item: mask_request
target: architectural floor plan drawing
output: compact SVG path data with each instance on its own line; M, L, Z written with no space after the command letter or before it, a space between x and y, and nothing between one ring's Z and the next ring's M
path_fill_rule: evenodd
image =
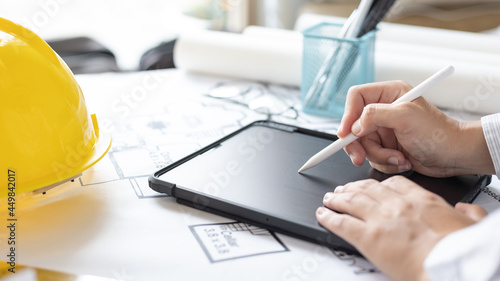
M212 263L251 256L258 255L289 251L289 250L274 233L262 228L239 222L231 223L207 224L189 226L189 227L207 256Z

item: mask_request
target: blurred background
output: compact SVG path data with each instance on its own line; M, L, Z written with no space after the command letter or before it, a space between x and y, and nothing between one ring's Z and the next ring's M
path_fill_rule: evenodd
M51 41L56 45L59 40L80 37L87 37L96 41L88 46L88 42L74 41L72 45L64 41L54 48L71 52L75 45L106 50L113 54L116 60L116 70L138 70L141 58L145 52L163 42L174 40L179 33L193 29L209 29L239 32L248 25L256 25L288 29L293 29L296 20L301 14L311 13L347 17L360 2L356 0L200 0L186 0L180 1L166 0L3 0L0 3L0 16L12 20L29 28L46 40ZM500 1L496 0L399 0L388 14L386 21L415 25L476 32L499 33L500 17ZM98 69L82 70L82 72L97 72L106 68Z

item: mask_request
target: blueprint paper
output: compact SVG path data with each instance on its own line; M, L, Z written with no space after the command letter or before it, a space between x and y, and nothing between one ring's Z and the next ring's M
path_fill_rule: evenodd
M147 177L156 170L254 121L268 117L240 105L203 96L215 85L225 80L217 77L186 75L183 71L168 70L138 73L77 76L85 96L90 113L96 113L101 130L111 133L113 140L112 148L105 158L75 180L48 191L47 194L29 198L18 203L17 255L19 264L74 274L82 274L129 280L328 280L335 278L343 280L388 280L366 260L330 250L324 247L180 205L168 196L154 192L148 186ZM277 116L274 120L334 133L338 125L337 121L300 114L297 120ZM286 88L291 104L298 104L298 88ZM5 243L7 235L2 229L0 243ZM5 257L6 251L2 244L0 256Z
M166 70L140 73L91 75L76 76L84 92L89 111L96 113L101 129L110 133L113 138L112 148L105 158L74 181L50 190L46 194L24 200L18 204L18 262L22 265L75 274L84 274L128 280L389 280L366 260L331 250L321 246L177 204L173 198L152 191L148 186L147 178L151 173L237 129L254 121L268 117L240 105L203 96L215 85L228 80L216 77L191 75L178 70ZM300 114L297 120L276 116L274 120L328 132L335 132L339 121ZM500 204L484 193L477 200L492 210L499 208ZM290 104L300 107L298 100L299 89L286 87ZM0 258L4 259L6 233L0 232ZM490 189L498 192L500 184L496 180Z

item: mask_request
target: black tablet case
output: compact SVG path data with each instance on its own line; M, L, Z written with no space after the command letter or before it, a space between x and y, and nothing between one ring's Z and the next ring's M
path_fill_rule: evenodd
M361 167L355 167L345 153L341 151L317 166L300 174L296 172L310 157L338 138L333 135L269 121L257 121L155 173L149 179L149 185L153 190L176 197L179 203L317 243L350 253L358 253L355 248L319 225L315 217L315 210L321 205L324 194L338 186L353 181L370 178L381 181L391 176L374 170L367 162ZM489 184L491 177L474 175L460 176L448 178L431 178L414 172L406 176L421 186L442 196L451 204L458 202L471 202L477 195L481 188Z

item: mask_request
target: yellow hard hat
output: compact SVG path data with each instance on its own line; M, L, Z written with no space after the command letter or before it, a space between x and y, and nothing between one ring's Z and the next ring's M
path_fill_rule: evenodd
M0 175L1 186L0 197L7 197L9 191L18 194L32 191L72 179L101 159L107 152L111 144L110 135L100 133L95 115L89 116L82 92L71 71L63 61L50 47L45 41L29 30L8 20L0 18Z

